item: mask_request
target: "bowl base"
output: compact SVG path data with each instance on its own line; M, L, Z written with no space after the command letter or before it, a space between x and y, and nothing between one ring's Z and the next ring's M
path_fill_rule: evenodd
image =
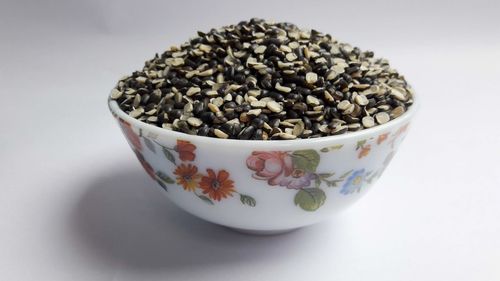
M298 228L285 229L279 230L257 230L243 229L239 228L227 227L230 229L237 232L250 235L258 235L265 236L278 235L286 233L291 232L298 229Z

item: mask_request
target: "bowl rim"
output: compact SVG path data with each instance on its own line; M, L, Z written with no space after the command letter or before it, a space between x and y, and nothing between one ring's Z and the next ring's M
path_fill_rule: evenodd
M271 147L298 146L312 146L323 143L338 142L372 136L373 135L401 125L408 122L415 114L419 107L419 98L415 98L415 93L413 96L413 103L408 110L398 117L384 124L375 126L371 128L339 135L335 135L315 138L286 140L249 140L229 139L192 135L176 131L164 129L138 120L130 116L123 111L115 100L111 99L110 94L108 97L108 107L112 114L135 126L140 128L145 131L149 131L157 135L161 135L169 138L180 139L197 143L201 142L214 145L232 145L252 147L254 150L263 147L267 149Z

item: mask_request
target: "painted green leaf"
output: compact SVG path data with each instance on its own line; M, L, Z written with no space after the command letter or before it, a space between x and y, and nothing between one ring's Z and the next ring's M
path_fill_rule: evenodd
M321 178L320 177L316 177L315 182L315 187L318 188L320 187L321 183Z
M331 177L336 173L333 172L331 173L322 173L318 174L319 178L324 179Z
M353 170L349 170L349 171L341 175L339 178L341 180L345 179L347 176L351 174Z
M154 144L151 140L147 138L143 138L145 143L149 150L150 150L155 153L156 153L156 149Z
M206 196L202 195L197 195L198 197L199 198L206 203L212 205L214 205L213 201Z
M341 181L343 180L324 180L326 183L328 187L337 187L339 183L343 182Z
M296 194L294 201L296 205L300 206L303 210L310 211L314 211L323 205L326 199L326 195L322 189L318 188L308 188L302 189Z
M366 176L366 177L365 181L370 184L371 184L373 180L377 178L379 176L379 172L377 171L373 173L371 172L369 172Z
M167 148L163 147L163 152L167 159L175 165L176 165L175 157Z
M157 171L156 174L160 180L167 184L174 184L175 182L174 180L164 173L160 171Z
M243 204L248 205L252 207L254 207L256 204L256 200L252 197L248 195L240 194L240 200Z
M318 165L320 161L320 155L314 150L297 150L292 153L292 158L294 166L296 169L300 169L305 171L314 172L315 172Z
M161 180L157 179L156 182L166 191L168 191L168 189L164 182Z
M340 150L343 146L343 144L339 144L337 145L332 146L328 147L325 147L320 149L321 152L326 153L332 151Z
M340 144L332 146L331 145L330 150L338 150L342 148L343 146L343 144Z
M361 140L357 142L357 146L356 150L359 150L360 149L366 144L367 140L365 139L366 140Z

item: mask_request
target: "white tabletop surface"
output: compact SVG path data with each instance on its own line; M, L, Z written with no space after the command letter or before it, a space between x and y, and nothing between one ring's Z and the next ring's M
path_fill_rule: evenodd
M154 280L381 280L385 281L418 280L490 281L500 279L500 59L499 6L492 1L448 2L433 1L362 3L347 1L335 3L324 1L314 5L306 1L267 2L257 1L211 3L186 1L181 3L106 1L2 1L0 5L0 234L0 280L71 280L116 281ZM350 209L326 222L280 236L261 237L239 234L188 215L166 200L142 170L106 108L106 96L118 77L141 67L144 60L169 46L183 41L197 31L255 16L288 20L307 27L315 27L389 59L414 86L422 101L419 114L408 137L390 166L371 192Z

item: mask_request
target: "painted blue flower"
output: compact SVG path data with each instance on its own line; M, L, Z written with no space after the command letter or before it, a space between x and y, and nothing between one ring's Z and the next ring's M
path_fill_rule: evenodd
M354 171L345 182L342 187L340 191L340 193L345 195L360 191L362 186L363 186L363 182L366 175L365 173L365 169L361 169L361 170Z

